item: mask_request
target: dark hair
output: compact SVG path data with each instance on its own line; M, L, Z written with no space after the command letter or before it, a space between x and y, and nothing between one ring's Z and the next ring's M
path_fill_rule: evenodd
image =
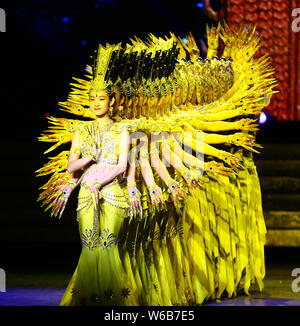
M108 85L105 89L105 92L106 90L108 96L110 100L115 97L115 93L113 89L113 86L112 85Z

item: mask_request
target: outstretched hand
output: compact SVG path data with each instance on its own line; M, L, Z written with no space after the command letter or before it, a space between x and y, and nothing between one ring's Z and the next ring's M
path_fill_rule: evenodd
M203 171L197 170L193 170L187 169L182 175L185 180L190 188L192 189L196 187L197 185L197 184L201 183L201 179L203 174Z
M158 205L159 203L163 204L165 203L162 196L162 191L160 187L155 184L156 185L152 185L149 190L151 199L151 203L154 205Z
M257 147L261 148L263 147L255 143L255 137L249 134L241 133L236 133L232 135L227 136L229 137L228 138L229 143L239 146L240 146L250 151L257 153L260 153L257 151L253 148L254 146Z
M229 166L234 167L242 167L241 163L240 162L240 158L232 154L225 151L220 150L219 153L218 158L220 159L229 165Z
M136 217L138 213L142 219L142 206L140 200L140 193L135 184L133 183L127 186L129 198L130 206L130 218L136 218Z
M93 161L97 162L98 160L98 158L101 153L101 143L100 134L95 131L91 135L91 139L92 139L89 153L88 154L92 159Z
M223 167L225 166L221 163L218 163L214 161L210 161L210 162L205 163L205 172L211 173L212 174L216 177L218 177L220 175L228 176L232 176L235 175L235 171L231 168Z
M55 218L58 214L59 219L61 217L64 211L69 197L74 188L75 188L76 184L75 182L69 181L71 182L67 182L64 186L60 186L58 190L56 191L55 195L57 196L53 203L51 218L54 214Z
M184 191L180 186L178 182L172 179L172 180L169 181L167 185L172 195L175 205L179 204L179 201L183 199L184 199L185 195L186 195Z
M258 127L257 119L253 120L254 119L245 118L247 119L242 119L238 121L237 122L237 129L244 131L257 131L260 130L256 127Z

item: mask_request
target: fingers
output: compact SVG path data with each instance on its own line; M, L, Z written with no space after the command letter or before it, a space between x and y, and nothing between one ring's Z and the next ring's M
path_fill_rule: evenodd
M246 146L244 146L244 148L250 151L255 153L260 154L260 152L256 150L252 147Z
M130 203L130 219L137 218L135 217L139 214L142 219L143 213L143 212L140 200L138 197L136 200L131 200ZM152 199L151 197L151 202L153 203Z
M182 191L178 192L176 192L173 194L173 198L175 205L178 205L180 201L180 200L184 199L185 195L186 194Z
M155 196L153 199L153 203L156 205L158 205L160 200L159 200L158 196Z
M240 159L231 154L229 156L228 154L227 163L227 164L231 166L232 167L233 167L239 164Z
M58 218L62 218L61 217L65 209L66 205L64 204L62 207L60 212Z
M136 217L136 208L135 207L131 207L130 210L130 218L131 220Z
M249 131L257 131L260 129L254 126L252 126L246 129Z
M130 220L132 220L134 215L133 210L132 206L131 208L130 206Z
M176 192L173 193L173 197L176 202L180 202L178 201L181 200L185 198L185 192L181 189L179 187L176 191Z
M96 134L96 138L97 144L100 144L100 132L97 132Z
M219 175L220 174L226 176L235 176L236 174L235 170L231 169L232 170L224 171L220 171Z
M156 205L156 201L155 198L152 198L151 201L152 205Z
M151 198L151 201L154 206L155 205L159 205L160 203L163 204L165 203L163 199L161 194L159 194L154 196Z
M196 187L196 183L197 183L195 179L193 179L190 183L189 185L191 189L197 188Z
M63 204L63 201L61 200L59 200L57 204L56 203L52 209L51 216L52 218L52 216L56 217Z
M215 171L216 172L220 174L226 175L228 173L232 172L232 169L234 168L220 167L218 168L216 168Z
M255 147L262 148L264 147L259 144L255 143L252 145Z
M257 115L261 113L261 109L250 109L249 112L249 114Z
M131 219L136 218L137 214L137 211L139 207L139 200L134 200L130 202L130 217Z

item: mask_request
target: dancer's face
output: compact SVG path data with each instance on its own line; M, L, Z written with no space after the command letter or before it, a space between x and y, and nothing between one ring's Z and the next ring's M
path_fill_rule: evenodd
M93 90L95 89L91 90L89 99L90 109L96 116L103 116L107 114L108 114L109 106L113 105L114 99L114 98L110 100L110 99L106 91L107 90Z

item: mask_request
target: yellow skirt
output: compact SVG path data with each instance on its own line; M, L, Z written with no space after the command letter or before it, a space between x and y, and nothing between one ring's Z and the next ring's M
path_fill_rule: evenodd
M126 197L124 188L123 195L119 184L114 184L104 190L98 205L94 206L88 189L81 187L78 198L78 212L77 219L79 223L79 231L82 244L82 249L78 264L61 301L61 306L76 305L168 305L188 304L191 291L183 274L189 275L185 269L187 252L184 253L179 225L179 220L171 204L168 211L164 211L150 215L146 219L136 220L129 220L127 207L124 203Z
M249 295L250 285L256 281L262 290L265 271L264 261L265 227L262 209L259 182L255 167L251 159L244 158L246 169L240 172L237 178L222 177L222 183L204 175L202 185L190 190L180 210L175 209L171 199L167 203L167 209L146 214L146 218L130 220L128 213L128 198L126 185L122 186L116 181L104 188L98 205L94 206L89 189L81 187L78 198L78 219L82 250L77 267L59 305L150 305L154 306L189 305L199 305L208 300L218 299L225 296L230 298L242 290Z

